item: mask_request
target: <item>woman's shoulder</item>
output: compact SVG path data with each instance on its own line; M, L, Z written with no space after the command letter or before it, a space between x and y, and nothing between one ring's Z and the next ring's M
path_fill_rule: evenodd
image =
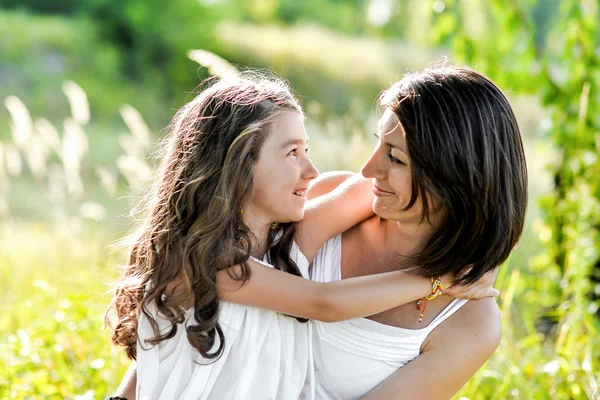
M489 297L478 300L471 300L465 304L463 313L460 314L456 322L461 325L465 329L475 329L479 332L486 332L493 338L500 338L502 326L501 314L495 298Z
M466 356L473 352L488 354L491 356L496 349L500 342L502 334L502 325L501 314L495 299L491 298L486 298L478 300L470 300L450 318L449 318L432 331L423 349L452 346L461 352Z

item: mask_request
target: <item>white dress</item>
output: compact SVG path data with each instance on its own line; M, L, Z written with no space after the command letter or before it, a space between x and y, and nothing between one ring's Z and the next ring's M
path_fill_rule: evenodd
M219 321L225 337L225 346L223 354L217 361L204 359L189 343L184 327L179 325L176 336L151 348L139 342L153 335L148 319L142 315L138 324L137 368L137 399L183 400L202 399L227 400L262 399L282 400L313 399L311 345L311 325L275 312L251 307L221 302ZM291 255L304 277L308 279L308 262L294 242ZM166 320L158 318L160 329L168 329L170 325ZM190 310L187 315L186 323L190 323L194 313Z
M456 299L451 303L427 326L421 329L406 329L383 324L363 318L334 323L325 323L318 321L312 321L313 329L313 343L315 399L358 399L367 393L397 370L419 355L421 346L431 331L465 304L467 300ZM341 279L341 255L342 245L341 234L326 242L314 259L311 269L311 279L320 282L329 282Z

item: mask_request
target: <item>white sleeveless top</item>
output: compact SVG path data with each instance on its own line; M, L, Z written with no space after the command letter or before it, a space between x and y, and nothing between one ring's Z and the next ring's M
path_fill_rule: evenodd
M313 329L313 348L315 383L315 399L359 399L400 368L420 354L420 348L431 331L465 304L467 300L455 299L427 326L421 329L406 329L383 324L369 319L363 318L334 323L325 323L318 321L312 321ZM341 263L342 237L339 235L326 242L314 259L310 272L312 280L320 282L329 282L341 279Z
M174 337L152 347L140 344L146 339L154 336L148 319L142 314L138 323L137 369L137 399L184 400L198 399L231 400L257 399L283 400L312 399L313 385L311 350L311 326L307 323L300 323L295 319L271 311L229 303L221 302L219 322L225 337L225 346L223 354L217 361L204 359L189 343L184 327L180 324ZM294 242L291 255L304 277L308 279L308 262ZM168 331L170 325L165 319L157 318L162 332ZM194 318L192 309L187 312L186 325ZM155 318L157 311L151 310ZM272 265L256 260L267 266Z

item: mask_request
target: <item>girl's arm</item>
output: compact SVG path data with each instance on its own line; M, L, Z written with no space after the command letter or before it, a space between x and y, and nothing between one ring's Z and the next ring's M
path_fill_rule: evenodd
M326 283L316 282L269 267L251 259L247 262L251 271L251 277L243 284L231 277L228 271L217 272L217 288L221 299L229 302L271 310L289 315L328 322L333 322L368 316L414 301L432 293L431 280L401 271L397 271L352 278ZM452 287L453 297L492 296L498 293L491 286L482 288L479 283L468 287ZM239 271L233 271L235 275L239 276ZM235 270L240 266L234 266Z
M309 201L305 209L304 218L298 224L295 240L303 254L311 262L325 241L336 235L345 231L365 219L373 215L372 207L374 196L371 180L356 174L350 177L345 173L341 173L323 181L321 187L311 187L312 192L332 190ZM331 190L331 183L337 183L343 179L343 183Z
M345 181L350 178L356 175L354 172L346 171L329 171L320 174L317 178L310 182L309 188L307 192L307 199L310 200L328 193L332 191Z
M453 316L432 331L422 348L421 354L389 377L361 399L373 400L450 399L477 371L492 355L498 346L502 334L501 319L497 305L493 299L480 299L466 304Z

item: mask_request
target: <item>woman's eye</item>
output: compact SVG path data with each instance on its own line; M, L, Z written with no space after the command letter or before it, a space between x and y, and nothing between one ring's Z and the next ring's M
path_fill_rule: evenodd
M390 153L388 153L388 157L392 163L396 164L405 165L405 163L398 159L394 157L393 156L390 151Z
M292 150L287 154L290 155L296 156L297 154L297 149L294 149Z
M310 150L310 148L306 148L305 150L305 154L309 154Z

